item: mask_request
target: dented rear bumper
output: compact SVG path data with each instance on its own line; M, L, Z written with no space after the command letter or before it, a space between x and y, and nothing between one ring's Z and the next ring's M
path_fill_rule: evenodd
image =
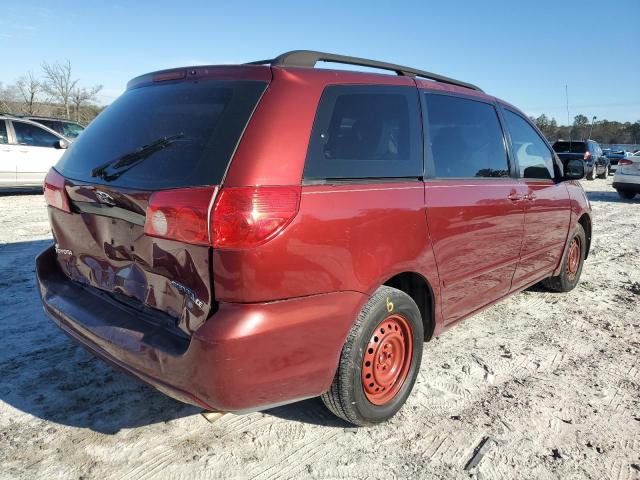
M266 303L252 304L221 303L219 310L190 337L173 330L163 322L120 302L100 290L74 282L64 275L58 266L52 246L36 257L36 269L39 289L45 311L62 330L93 353L176 399L212 410L233 411L251 411L319 395L328 389L333 379L344 340L366 296L356 292L338 292Z

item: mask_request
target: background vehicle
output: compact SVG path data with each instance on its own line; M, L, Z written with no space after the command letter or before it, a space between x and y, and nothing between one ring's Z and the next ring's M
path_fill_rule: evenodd
M620 197L624 199L633 199L636 194L640 193L640 151L623 159L619 160L618 167L614 177L613 184L614 189L616 189Z
M609 159L610 165L610 172L615 172L617 168L618 163L621 159L628 158L630 152L626 152L623 150L618 150L604 149L603 151L605 156Z
M590 208L578 181L584 174L583 159L560 160L525 114L468 83L403 66L318 52L297 51L251 65L192 67L156 72L130 80L127 91L93 121L46 178L45 191L55 244L37 258L37 274L45 310L61 328L87 348L174 397L210 409L243 412L321 395L332 412L357 426L385 421L401 408L415 383L425 340L508 295L541 281L550 289L567 292L577 285L591 239ZM312 68L321 60L396 71L397 76Z
M585 165L586 179L593 180L597 177L605 179L609 174L610 168L610 163L608 158L604 154L598 143L592 140L580 141L568 141L558 140L553 145L553 149L563 161L574 159L583 159Z
M45 177L50 168L58 161L68 146L69 141L56 132L44 126L30 120L8 116L0 115L0 187L42 186Z
M75 140L78 136L86 127L80 123L58 118L31 116L25 116L24 118L37 122L53 130L67 139L71 141Z

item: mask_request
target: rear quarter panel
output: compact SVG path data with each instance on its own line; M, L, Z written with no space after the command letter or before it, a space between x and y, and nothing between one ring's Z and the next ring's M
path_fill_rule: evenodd
M246 250L213 250L214 288L218 300L230 302L258 302L340 291L354 291L370 294L380 285L396 274L406 271L419 272L433 287L438 285L435 263L425 220L423 184L418 181L399 183L303 187L300 210L293 222L279 236L262 246Z

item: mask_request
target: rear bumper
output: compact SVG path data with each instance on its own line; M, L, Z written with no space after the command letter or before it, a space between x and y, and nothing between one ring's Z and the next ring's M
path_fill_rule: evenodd
M340 292L260 304L220 304L219 310L190 338L181 337L155 323L147 321L143 315L94 288L82 286L68 279L59 269L52 246L39 255L36 260L37 279L44 310L62 330L93 353L176 399L212 410L245 411L261 409L319 395L328 389L333 379L344 340L366 296L356 292Z
M626 181L628 179L624 179L625 181L620 181L617 175L612 185L615 190L619 190L624 191L633 192L637 194L640 193L640 176L628 176L633 178L634 181Z

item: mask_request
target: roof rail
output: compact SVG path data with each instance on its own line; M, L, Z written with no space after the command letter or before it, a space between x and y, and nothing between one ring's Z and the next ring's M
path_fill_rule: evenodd
M294 50L282 54L272 59L257 61L246 63L250 65L263 65L268 64L274 66L309 67L313 68L319 61L355 65L392 71L401 76L418 77L425 78L439 82L471 89L476 91L483 92L480 88L472 84L429 72L399 65L362 58L308 50Z

